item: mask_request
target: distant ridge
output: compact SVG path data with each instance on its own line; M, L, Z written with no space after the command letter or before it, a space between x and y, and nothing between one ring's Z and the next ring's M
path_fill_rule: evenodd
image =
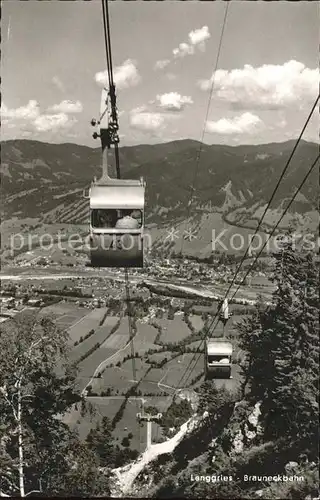
M30 217L37 218L40 223L57 223L79 224L88 222L88 201L82 197L82 189L89 186L93 176L101 175L101 147L91 147L69 143L55 144L23 139L3 141L1 149L1 190L2 194L1 213L2 221L15 217L22 219ZM293 140L285 142L250 146L245 145L233 146L203 144L190 217L189 224L205 232L207 225L209 233L212 217L222 217L225 223L240 227L255 227L295 143ZM179 140L153 145L128 146L120 148L120 160L124 178L138 178L142 176L147 180L146 201L146 222L156 227L181 224L186 219L191 185L193 181L200 142L192 140ZM280 216L292 195L318 153L318 144L302 140L266 217L266 224L273 224ZM317 227L317 196L318 174L315 170L303 187L286 220L286 225L293 223L302 228ZM114 161L113 151L109 150L110 162Z

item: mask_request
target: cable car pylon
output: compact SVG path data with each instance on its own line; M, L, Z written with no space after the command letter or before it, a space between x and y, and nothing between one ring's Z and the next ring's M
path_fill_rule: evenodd
M146 450L149 449L152 443L152 422L160 422L162 418L162 414L160 413L153 415L145 413L137 413L136 417L139 423L145 421L147 422L147 440Z

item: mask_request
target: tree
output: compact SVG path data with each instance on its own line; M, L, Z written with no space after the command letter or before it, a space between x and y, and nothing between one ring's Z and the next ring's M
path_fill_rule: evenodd
M125 436L122 440L121 445L124 447L128 448L130 445L130 438L129 440L128 436Z
M170 304L168 311L168 320L173 320L174 318L174 309Z
M89 449L93 451L98 457L100 466L105 467L112 464L113 458L114 447L112 443L113 442L112 435L112 426L110 421L107 417L103 417L101 422L97 424L95 429L91 429L86 439L87 444Z
M175 427L175 428L179 427L189 418L190 418L193 412L190 402L187 400L182 400L179 402L173 401L163 416L160 426L168 432L171 427Z
M76 447L86 456L87 464L93 463L95 459L91 452L80 444L77 437L60 418L78 402L83 400L75 390L75 374L66 364L67 342L67 334L57 328L51 319L32 312L17 316L14 320L1 325L0 334L0 420L1 435L0 446L1 492L13 496L19 493L22 498L36 491L46 495L68 495L77 484L78 495L95 495L98 491L91 482L92 488L89 487L90 478L95 477L97 485L107 484L98 469L94 473L92 465L78 467L79 459ZM76 483L72 479L77 469L79 473Z
M274 293L272 306L265 308L260 307L251 318L241 325L241 346L247 353L244 369L249 390L248 397L251 401L262 401L261 409L265 435L265 439L285 438L288 444L295 442L296 451L308 453L309 457L315 458L317 454L318 421L319 339L317 335L319 302L317 268L314 255L295 252L287 243L281 252L276 255L276 266L274 278L277 287Z
M116 445L115 452L115 459L114 466L115 468L120 467L126 464L131 461L136 460L139 455L139 453L136 449L132 450L129 448L120 449L120 447Z
M229 412L232 408L237 399L237 395L229 392L223 387L217 388L213 380L210 381L206 380L201 385L198 392L199 396L198 409L199 412L203 412L207 411L209 415L216 419L219 419L225 411Z

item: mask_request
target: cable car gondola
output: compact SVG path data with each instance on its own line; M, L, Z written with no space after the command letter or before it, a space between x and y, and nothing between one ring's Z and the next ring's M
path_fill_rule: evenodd
M143 242L144 211L145 205L145 184L142 177L138 180L109 177L110 166L108 164L107 151L111 144L118 145L117 131L118 127L117 123L109 122L109 117L105 110L108 100L107 90L103 88L101 103L100 135L102 147L103 166L103 174L101 179L93 181L89 190L90 208L90 255L92 267L122 267L129 268L133 267L142 268L144 251ZM93 135L98 138L98 133Z
M219 379L226 378L232 378L231 374L232 368L232 356L233 348L232 343L224 340L214 339L207 339L205 343L205 353L204 360L205 378L208 380L215 378Z
M143 267L143 233L144 211L144 193L145 189L143 180L126 180L109 178L109 179L92 184L89 194L90 200L90 244L91 266L96 267Z

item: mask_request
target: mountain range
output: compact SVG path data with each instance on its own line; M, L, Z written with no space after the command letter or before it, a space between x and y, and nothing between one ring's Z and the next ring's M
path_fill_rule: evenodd
M123 178L138 178L142 175L147 182L146 197L146 225L158 229L172 224L176 226L187 223L201 232L205 225L214 226L218 215L224 224L245 228L256 228L256 221L260 218L294 146L296 141L257 145L228 146L224 145L208 145L192 140L182 140L161 144L120 147L120 162ZM93 176L101 177L101 149L74 144L52 144L28 140L11 140L2 142L1 153L1 189L2 193L1 220L35 218L45 224L65 223L74 224L85 224L89 219L88 200L83 198L83 190L89 186ZM268 211L265 218L264 229L272 226L278 219L318 153L318 144L301 141ZM292 224L299 228L316 230L318 225L318 203L317 196L318 172L315 168L292 205L284 222L285 227ZM110 163L114 162L114 155L111 149L108 154Z

